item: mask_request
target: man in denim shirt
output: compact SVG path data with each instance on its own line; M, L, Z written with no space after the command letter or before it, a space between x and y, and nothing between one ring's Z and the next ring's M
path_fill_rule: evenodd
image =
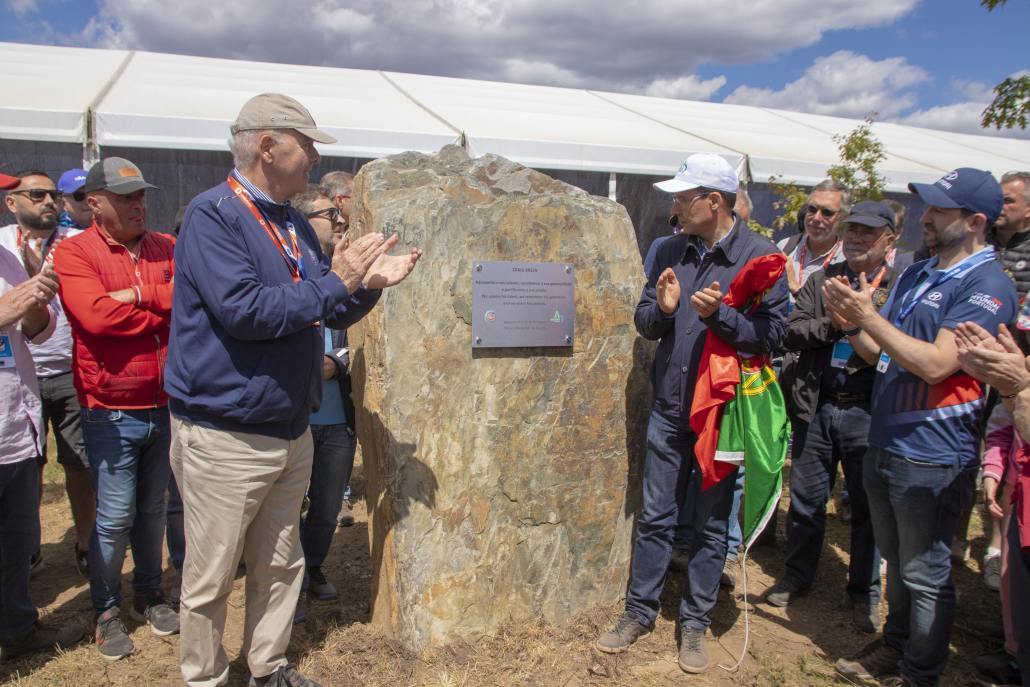
M673 194L673 212L685 230L663 242L656 250L655 259L636 310L635 324L642 337L660 341L654 359L652 383L654 397L648 431L648 445L643 477L643 510L639 516L625 612L614 628L601 636L596 646L609 654L624 651L638 638L651 630L657 617L677 519L692 473L699 468L694 452L696 436L687 423L705 338L710 331L742 352L751 354L772 352L784 333L788 295L785 277L780 277L753 315L746 316L722 302L723 290L750 259L778 252L773 244L753 233L733 211L739 178L726 161L714 154L692 155L672 179L656 184L657 189ZM679 615L683 632L678 664L686 672L701 673L709 666L704 640L727 552L727 529L736 472L700 494L693 505L694 534Z

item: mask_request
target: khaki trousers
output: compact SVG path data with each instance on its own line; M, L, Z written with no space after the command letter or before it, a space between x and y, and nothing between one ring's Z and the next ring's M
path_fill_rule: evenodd
M241 653L246 656L252 676L264 677L286 663L285 652L291 636L293 616L303 581L303 555L299 542L299 522L303 496L310 477L313 449L310 431L291 441L247 433L210 429L173 417L170 457L173 471L181 490L185 514L186 557L182 577L180 621L181 671L186 684L192 687L213 687L228 682L229 662L222 643L228 600L241 554L247 565L244 639Z

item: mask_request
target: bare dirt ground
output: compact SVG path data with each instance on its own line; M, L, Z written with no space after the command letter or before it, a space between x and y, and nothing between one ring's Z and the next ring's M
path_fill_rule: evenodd
M620 615L619 603L588 610L564 627L514 622L479 641L415 654L370 627L370 565L364 504L357 503L355 526L339 530L324 571L341 592L338 602L312 602L307 623L294 629L288 656L310 677L329 687L342 685L442 687L531 685L535 686L796 685L837 685L832 662L863 647L871 637L852 630L844 600L848 528L838 518L830 518L825 552L814 592L788 609L776 609L760 603L751 605L749 653L739 671L733 674L714 666L705 676L687 676L676 664L676 613L681 584L677 575L668 584L656 630L622 655L607 656L593 649L594 640ZM58 655L30 657L0 665L0 681L17 686L114 685L137 687L181 684L177 663L178 637L160 638L130 621L128 627L138 652L116 663L107 663L88 642ZM61 471L52 464L46 470L42 510L44 570L32 580L33 599L51 621L87 624L91 621L88 585L77 573L73 559L73 534ZM968 685L972 657L999 646L973 627L1000 614L998 595L984 588L979 572L986 543L978 511L970 528L974 557L955 571L961 599L944 686ZM734 664L744 644L743 601L739 584L735 594L722 592L713 619L709 650L716 662ZM246 662L239 658L244 603L243 578L237 580L231 597L225 645L233 662L230 685L246 685ZM782 559L778 549L760 548L746 564L751 601L758 597L781 571ZM126 599L131 599L130 559L125 568ZM354 484L361 493L360 467Z

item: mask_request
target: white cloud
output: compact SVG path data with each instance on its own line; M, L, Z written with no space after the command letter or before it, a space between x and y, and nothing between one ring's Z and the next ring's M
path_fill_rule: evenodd
M714 12L709 0L643 0L604 9L589 0L294 0L288 6L278 0L253 0L243 3L213 3L208 0L179 0L173 13L164 0L98 0L99 13L71 43L211 56L411 72L497 80L502 79L633 92L661 89L676 97L710 97L722 84L691 77L699 65L714 62L737 64L774 58L779 54L818 42L828 31L885 26L912 10L920 0L822 0L815 9L809 0L724 0Z
M7 4L9 9L19 18L24 17L29 14L36 12L39 4L39 0L8 0Z
M889 119L912 107L916 102L916 96L911 88L930 79L929 74L920 67L908 63L905 58L895 57L877 61L864 55L842 50L824 57L817 58L801 77L778 90L740 86L724 100L729 103L763 106L837 116L861 118L872 112L878 112L880 118Z
M727 80L723 75L704 80L699 79L695 74L673 79L656 79L644 89L644 94L650 96L696 100L709 100L713 94L723 87Z

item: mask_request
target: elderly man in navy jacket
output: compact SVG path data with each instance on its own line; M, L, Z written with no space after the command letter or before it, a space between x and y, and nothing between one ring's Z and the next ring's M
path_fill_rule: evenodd
M777 252L775 245L753 233L733 211L739 178L723 157L700 153L689 157L674 177L654 186L673 195L673 210L684 230L660 244L635 313L635 324L642 337L659 341L653 368L654 397L648 431L648 444L643 479L643 509L638 520L625 612L613 628L599 638L597 648L608 653L619 653L652 629L657 616L679 510L692 473L699 468L693 449L697 437L687 424L705 336L709 332L747 354L768 353L777 347L785 329L787 296L786 280L782 275L754 313L746 316L722 302L723 290L749 260ZM727 531L735 474L700 494L693 505L695 530L679 614L683 634L678 663L685 672L701 673L709 666L704 640L727 552Z
M297 101L281 94L262 94L247 101L233 126L231 146L236 165L225 182L197 196L187 208L176 249L177 266L166 384L173 420L172 463L184 502L187 546L181 596L181 670L187 686L226 684L230 665L221 642L232 579L242 554L247 563L246 612L242 653L246 656L253 686L318 687L287 662L285 655L303 577L303 558L298 534L301 503L311 472L313 448L308 416L320 400L323 351L322 325L342 329L364 316L378 300L382 289L405 279L421 255L418 248L398 257L385 254L398 240L370 232L348 244L342 240L327 258L308 220L286 200L307 188L309 170L320 160L313 142L332 143L336 140L317 129L309 112Z

